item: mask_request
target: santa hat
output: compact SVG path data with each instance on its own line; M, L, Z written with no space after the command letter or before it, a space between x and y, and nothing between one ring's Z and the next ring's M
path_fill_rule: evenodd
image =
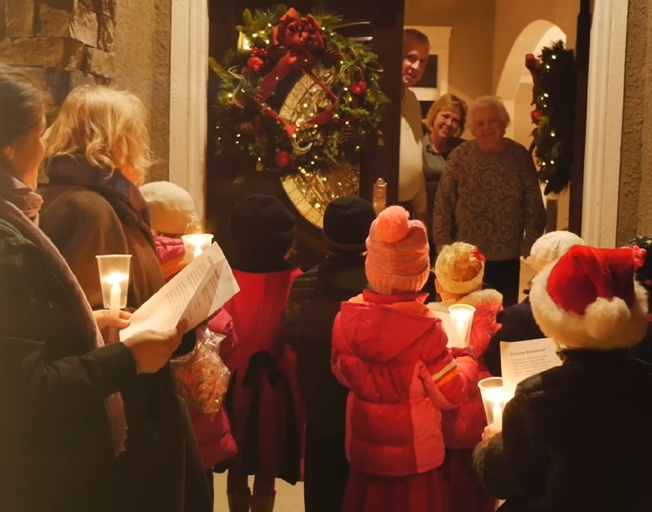
M584 246L573 246L557 263L547 267L534 278L530 296L534 317L544 334L569 348L583 348L597 350L611 350L619 348L629 348L637 344L645 336L647 327L647 292L635 279L635 273L645 257L645 251L637 248L611 249L600 249Z
M409 213L403 208L399 206L390 206L379 214L378 218L373 222L366 244L368 252L366 260L366 274L369 284L376 293L387 295L396 295L416 293L420 291L426 283L429 273L429 246L426 228L422 222L417 220L409 220Z

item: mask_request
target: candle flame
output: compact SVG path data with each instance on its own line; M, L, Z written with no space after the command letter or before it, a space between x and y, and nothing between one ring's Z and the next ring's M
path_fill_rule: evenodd
M105 280L108 284L115 286L127 280L129 276L126 274L117 272L113 272L106 277Z

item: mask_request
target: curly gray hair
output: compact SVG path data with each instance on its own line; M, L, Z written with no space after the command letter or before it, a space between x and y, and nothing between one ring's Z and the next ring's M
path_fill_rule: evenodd
M509 114L501 98L495 96L491 96L482 96L476 99L469 110L468 116L471 122L472 127L474 124L474 120L475 112L480 109L490 107L494 108L498 116L498 118L505 128L506 128L510 125L511 121Z

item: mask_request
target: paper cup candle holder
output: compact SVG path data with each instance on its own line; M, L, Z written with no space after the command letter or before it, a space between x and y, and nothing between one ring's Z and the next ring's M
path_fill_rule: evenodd
M186 259L189 262L193 260L200 255L211 246L213 238L213 234L192 234L182 236L185 249Z
M458 348L466 348L468 347L475 310L473 306L462 304L457 304L449 307L449 312L452 325L454 328L455 346Z
M127 306L131 255L102 255L97 257L99 272L104 307L110 311L111 316L117 318L121 309ZM112 328L109 331L108 335L111 340L118 340L118 335L117 330Z
M509 401L510 397L503 383L503 379L499 377L491 377L482 380L478 383L481 393L483 403L488 424L502 429L502 417L505 404Z

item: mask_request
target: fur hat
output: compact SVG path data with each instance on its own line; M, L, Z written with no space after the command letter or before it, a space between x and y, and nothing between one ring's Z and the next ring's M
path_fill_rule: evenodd
M530 256L523 261L536 273L539 273L548 265L555 262L569 250L572 246L579 245L583 246L588 245L580 237L573 233L568 231L554 231L546 234L541 237L533 244Z
M198 218L192 198L188 192L179 186L166 181L158 181L143 185L140 190L149 207L151 219L151 229L159 233L172 236L180 236L190 233L199 228L198 223Z
M482 286L485 269L485 258L476 247L470 244L462 242L457 242L450 245L444 246L439 255L436 261L434 270L437 280L444 289L449 293L465 295L478 290Z
M324 214L323 227L323 234L329 248L333 251L344 251L361 253L365 251L365 241L369 234L371 225L377 216L371 203L357 196L346 196L337 199L329 203Z
M409 213L403 208L399 206L390 206L379 214L378 218L373 222L366 243L368 252L366 260L366 275L369 283L376 293L388 295L397 295L415 293L419 292L426 283L429 273L429 246L426 228L422 222L417 220L409 220Z
M645 256L645 251L640 249L598 249L586 246L573 246L556 264L548 266L534 278L530 296L534 318L545 335L570 348L585 348L597 350L609 350L632 347L642 340L647 330L647 293L634 277Z

